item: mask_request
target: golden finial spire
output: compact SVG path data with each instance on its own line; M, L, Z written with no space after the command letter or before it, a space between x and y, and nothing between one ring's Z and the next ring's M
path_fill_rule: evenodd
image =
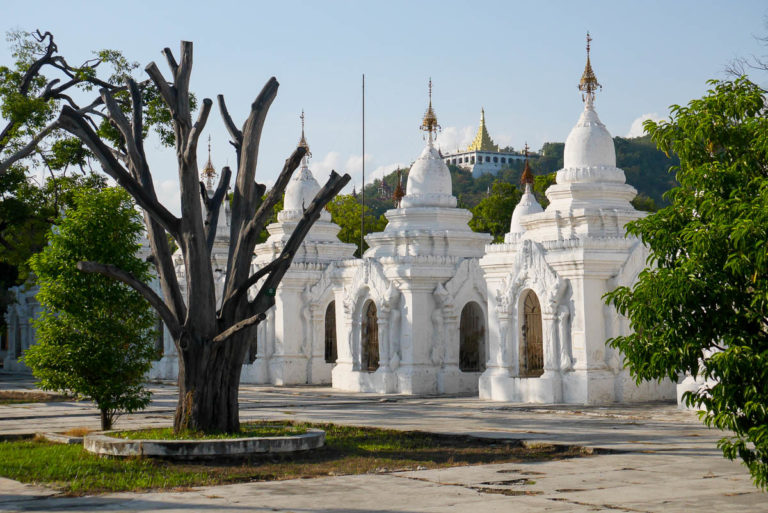
M301 131L301 138L298 144L298 146L306 149L305 159L306 157L307 159L312 156L309 146L306 140L304 131L305 119L304 110L302 109L300 117L301 121L302 130Z
M485 108L481 107L481 115L479 127L475 137L469 146L466 151L483 151L498 152L498 145L495 144L488 133L485 122L484 109Z
M420 129L423 131L428 132L429 141L432 142L433 138L441 129L441 128L437 121L437 118L432 106L432 82L430 76L429 83L429 105L422 122Z
M525 186L530 185L532 186L535 182L534 177L530 169L528 155L529 157L529 147L526 141L524 149L525 163L524 170L521 177L521 184Z
M597 89L602 89L602 85L598 82L591 66L590 55L591 43L592 39L588 31L587 33L586 39L587 59L585 68L578 87L585 94L582 94L582 99L591 105L594 100L594 94Z
M217 175L216 171L212 164L211 155L211 137L209 133L208 142L208 159L206 165L201 173L201 177L205 180L206 188L213 189L214 180Z
M402 199L405 195L405 192L402 186L401 171L399 168L397 171L397 184L394 191L393 196L394 203L396 208L401 208L401 203Z

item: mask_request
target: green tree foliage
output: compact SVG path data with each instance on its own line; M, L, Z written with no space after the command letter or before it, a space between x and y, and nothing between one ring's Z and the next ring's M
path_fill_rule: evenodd
M511 184L498 180L493 183L490 195L480 201L471 211L473 216L469 223L470 228L476 232L490 233L493 237L494 242L502 242L505 233L509 232L511 217L514 209L521 197L520 189Z
M75 267L78 261L95 261L118 266L145 282L151 280L149 265L135 255L140 246L138 240L143 227L141 219L129 195L121 188L109 188L98 192L84 190L75 193L74 204L59 221L49 237L49 246L31 258L31 267L37 277L39 287L38 300L46 310L35 323L38 342L25 352L23 359L40 381L39 385L42 389L71 391L92 399L101 411L102 429L109 429L116 415L123 411L132 412L147 406L150 395L142 383L154 357L153 338L154 315L148 303L141 295L122 283L102 275L82 272Z
M354 255L359 257L369 246L365 242L361 252L360 244L361 232L361 220L362 206L358 199L351 195L337 195L327 206L327 210L331 213L332 221L341 227L338 237L343 242L356 244L358 248ZM366 204L365 211L365 234L382 231L385 227L387 223L386 217L382 216L377 217L373 215L370 208Z
M57 127L55 118L64 103L78 109L86 107L79 103L81 97L97 88L110 89L127 113L129 106L127 95L121 84L138 67L116 50L102 50L95 52L80 65L71 65L60 53L51 33L12 31L7 36L14 62L0 67L0 130L0 262L19 268L17 274L22 281L28 275L23 263L43 245L45 234L61 209L71 205L72 192L80 187L103 189L104 180L91 172L90 153L77 138L70 137ZM163 144L173 144L173 133L170 128L170 114L153 87L147 84L141 84L145 95L145 136L153 129ZM102 117L92 114L103 106L94 103L88 117L104 138L117 141L117 131Z
M671 205L628 225L628 232L641 238L650 250L649 262L655 266L643 271L634 287L621 287L607 295L607 301L629 318L634 334L610 340L610 344L624 353L629 370L638 381L677 377L687 372L716 382L685 396L687 404L702 408L701 417L706 424L730 432L718 444L727 458L742 458L758 487L768 488L768 115L765 92L744 77L732 82L711 82L713 87L704 98L691 101L686 107L673 106L671 121L644 124L661 151L678 155L677 178L681 185L665 195Z

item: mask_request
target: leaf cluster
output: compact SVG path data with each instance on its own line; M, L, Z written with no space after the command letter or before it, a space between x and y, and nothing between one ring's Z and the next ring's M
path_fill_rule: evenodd
M628 233L638 236L649 249L649 267L643 271L634 287L622 287L608 294L606 299L629 318L634 333L610 340L610 344L624 353L629 370L640 381L688 374L703 377L709 384L685 397L688 404L702 408L702 418L708 425L733 432L718 443L726 457L743 459L758 486L768 488L768 119L764 91L743 77L733 81L721 82L713 81L707 95L684 106L672 106L670 121L646 122L645 127L662 152L679 156L676 178L680 185L665 195L671 205L628 225Z
M351 195L337 195L327 206L327 210L331 213L332 221L341 227L337 237L343 242L356 244L358 248L355 253L358 258L368 247L367 243L363 242L363 248L360 248L361 234L361 216L363 208L358 198ZM365 234L382 231L388 222L384 216L376 217L372 212L369 206L366 204L364 218Z
M481 200L471 211L473 216L469 223L470 228L476 232L491 233L494 242L502 242L505 233L509 232L511 216L522 195L521 191L515 186L509 183L498 180L493 182L491 194Z

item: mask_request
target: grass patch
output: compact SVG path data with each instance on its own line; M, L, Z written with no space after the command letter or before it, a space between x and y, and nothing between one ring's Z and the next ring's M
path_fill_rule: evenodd
M75 401L76 397L58 394L47 393L39 391L6 390L4 391L0 391L0 405L49 402Z
M524 462L560 459L586 455L580 448L549 445L526 446L514 441L510 443L457 436L322 424L296 424L297 428L319 428L326 431L326 446L316 450L288 455L259 456L236 462L179 463L145 458L117 459L97 456L83 450L81 446L53 444L37 441L0 442L0 476L30 483L44 483L70 494L167 489L241 482L279 480L337 475L375 473L493 463Z
M186 431L179 433L174 433L172 428L160 428L117 432L110 435L120 438L138 440L142 439L149 440L201 440L228 439L250 437L274 437L298 435L303 434L307 432L307 428L303 426L293 425L282 425L253 423L241 424L241 432L236 434L225 433L209 434L200 432Z

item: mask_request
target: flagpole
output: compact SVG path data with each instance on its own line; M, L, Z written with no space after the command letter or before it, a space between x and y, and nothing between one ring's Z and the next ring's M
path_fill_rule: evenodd
M362 79L362 175L361 198L361 202L362 206L361 211L361 228L360 251L360 256L363 257L364 233L364 221L365 199L365 76L363 72Z

